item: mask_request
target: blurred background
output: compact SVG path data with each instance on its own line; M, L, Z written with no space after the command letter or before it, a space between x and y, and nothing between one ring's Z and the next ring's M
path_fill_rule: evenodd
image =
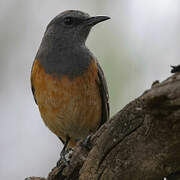
M0 157L0 179L9 180L18 180L23 179L28 176L46 176L58 159L62 145L54 134L47 129L42 121L37 107L32 96L30 85L30 73L32 64L40 43L47 24L55 16L61 12L68 9L77 9L87 12L91 15L108 15L112 19L96 26L92 31L87 41L87 45L97 57L104 70L108 82L110 97L111 115L113 115L129 102L137 97L150 87L153 81L158 80L162 81L170 75L170 65L175 65L180 64L180 1L178 0L120 0L116 1L100 0L93 0L89 1L79 0L45 0L33 0L29 1L21 0L0 0L0 108Z

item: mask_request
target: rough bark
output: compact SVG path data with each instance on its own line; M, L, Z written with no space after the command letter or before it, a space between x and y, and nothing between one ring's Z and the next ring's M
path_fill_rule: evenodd
M141 96L127 105L99 129L92 137L88 148L84 147L79 144L75 147L72 157L68 166L62 163L60 167L55 167L46 180L126 180L161 180L165 177L168 177L168 180L173 180L180 179L180 99L180 73L176 73L160 84L157 80L149 90L145 91ZM28 180L39 180L36 178L31 178Z

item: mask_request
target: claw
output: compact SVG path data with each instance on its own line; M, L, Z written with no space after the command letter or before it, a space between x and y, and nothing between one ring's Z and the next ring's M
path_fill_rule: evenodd
M91 140L92 134L89 135L82 141L80 145L83 147L87 148L89 151L91 148Z
M70 160L72 156L73 150L71 149L65 149L67 150L63 150L60 154L60 159L58 161L56 166L59 167L63 164L63 165L68 166L70 162Z

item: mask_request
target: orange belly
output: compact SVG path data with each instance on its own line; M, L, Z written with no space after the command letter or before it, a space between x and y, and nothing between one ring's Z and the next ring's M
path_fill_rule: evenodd
M97 66L94 60L89 67L87 72L82 75L72 80L70 80L67 76L63 76L60 80L56 75L50 74L45 73L44 69L40 64L38 60L35 60L32 70L31 79L35 91L34 93L42 118L50 130L63 140L65 141L68 135L71 139L69 145L70 147L74 146L77 140L86 137L90 132L94 132L99 127L101 119L101 110L102 104L98 84Z

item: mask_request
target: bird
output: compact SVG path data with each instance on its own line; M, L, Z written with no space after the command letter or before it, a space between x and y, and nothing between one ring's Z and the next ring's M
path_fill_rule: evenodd
M90 134L96 132L100 126L106 122L109 118L109 114L110 110L109 105L109 95L106 80L102 69L96 58L86 45L86 41L90 31L94 25L111 18L107 16L91 16L84 12L77 10L67 10L57 15L54 19L51 20L46 29L33 63L31 71L31 87L35 102L38 106L41 116L46 126L61 140L64 145L63 151L67 148L73 148L79 140L86 138Z

